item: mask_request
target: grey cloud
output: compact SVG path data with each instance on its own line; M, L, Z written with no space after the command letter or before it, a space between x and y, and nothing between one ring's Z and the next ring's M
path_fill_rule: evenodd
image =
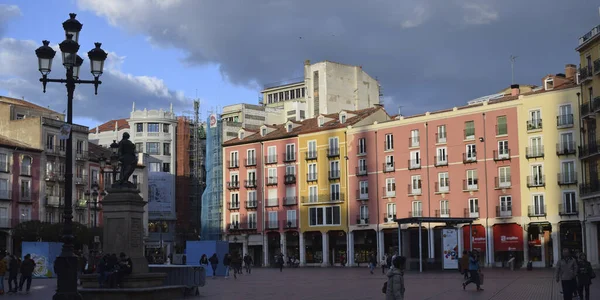
M373 0L321 1L317 0L195 1L165 0L159 5L154 1L137 1L131 4L120 0L77 0L80 8L93 11L113 24L131 32L145 34L157 46L182 48L188 55L184 63L192 65L218 64L223 75L233 83L252 87L301 75L303 61L308 58L313 61L328 60L360 65L370 74L380 80L392 111L399 105L407 107L405 113L420 113L425 108L438 109L463 104L472 99L499 91L511 83L509 55L518 55L516 78L520 84L538 84L544 74L561 72L565 64L579 61L575 51L578 38L600 22L597 12L598 2L590 0L575 1L509 0ZM409 103L428 103L424 107Z

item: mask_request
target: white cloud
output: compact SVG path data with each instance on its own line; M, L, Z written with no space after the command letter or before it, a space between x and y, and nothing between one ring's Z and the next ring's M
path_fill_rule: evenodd
M21 12L19 7L15 5L0 4L0 37L2 37L4 33L6 25L11 18L17 17L21 15Z
M466 3L463 5L464 13L464 23L472 25L482 25L489 24L493 22L498 20L499 14L490 7L490 5L483 3Z
M89 85L78 85L74 97L74 114L78 117L103 122L112 118L128 117L133 100L138 103L138 107L146 107L150 109L168 109L172 102L176 112L191 108L190 102L182 92L171 90L162 79L148 76L141 76L125 73L120 70L120 66L125 60L125 56L119 56L115 53L109 53L106 64L105 71L101 78L102 83L98 90L98 95L94 95L93 86ZM66 91L63 84L48 83L46 94L42 93L42 87L38 80L40 76L34 51L40 45L33 41L5 38L0 40L0 89L8 91L8 96L18 98L24 98L37 104L61 112L66 109ZM64 78L64 69L61 64L59 52L53 61L53 70L50 75L51 78ZM89 63L85 61L79 74L82 79L92 79L89 69Z

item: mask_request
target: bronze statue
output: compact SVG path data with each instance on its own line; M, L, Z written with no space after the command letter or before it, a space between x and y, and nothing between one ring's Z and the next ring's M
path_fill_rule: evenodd
M128 180L135 170L137 166L138 160L136 153L136 148L134 144L129 140L130 136L127 132L124 132L122 140L117 144L119 145L118 150L119 161L121 165L120 170L120 178L117 183L122 186L127 185L131 185L133 188L133 184Z

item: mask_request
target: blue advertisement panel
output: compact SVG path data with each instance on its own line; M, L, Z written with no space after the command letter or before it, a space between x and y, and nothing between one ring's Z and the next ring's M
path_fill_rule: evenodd
M225 268L223 264L223 259L225 255L229 250L229 246L228 242L220 241L186 241L186 265L199 265L200 258L205 253L209 259L216 252L219 262L216 272L217 276L225 276ZM206 269L205 267L207 277L212 277L213 275L212 269L210 265Z
M38 242L22 242L22 258L23 260L26 254L30 254L36 265L34 270L33 277L38 278L52 278L56 276L53 270L54 262L56 258L60 253L62 245L60 243Z

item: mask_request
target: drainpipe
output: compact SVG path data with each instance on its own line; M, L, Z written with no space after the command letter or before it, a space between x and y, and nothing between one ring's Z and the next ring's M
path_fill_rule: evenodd
M428 132L428 122L426 122L425 125L425 142L426 149L425 147L426 165L427 173L426 173L428 185L427 183L427 189L428 211L428 217L431 217L431 201L430 184L429 159L429 155ZM428 229L429 227L428 234L428 256L431 256L431 251L433 246L431 242L433 239L432 235L433 231L429 229L431 229L431 223L428 223ZM419 228L420 232L423 228ZM434 252L434 256L435 258L435 254Z
M348 146L347 131L344 131L345 139L345 157L344 155L345 162L345 166L346 188L346 192L347 190L346 196L350 195L349 194L349 173L348 168L349 170L348 163L349 159L348 154ZM346 240L348 244L348 240L349 241L348 237L350 230L350 222L351 220L349 204L349 197L348 197L346 206L347 224L348 232L346 232ZM350 258L349 257L350 253L346 253L346 262L348 262ZM335 261L335 257L333 257L333 262ZM348 246L347 244L347 250L348 248L349 244Z
M262 161L261 168L256 168L259 170L257 175L264 180L261 186L262 196L261 194L262 204L262 216L261 225L263 237L263 249L263 253L268 250L269 243L268 242L268 237L266 236L265 225L265 187L264 167L264 159L265 161L264 152L264 144L261 140L261 150L260 157ZM265 267L269 267L269 257L271 255L269 252L269 256L268 255L263 263ZM263 259L265 258L263 254Z
M379 203L379 185L378 187L379 179L379 172L377 171L378 165L378 146L377 135L377 131L375 131L375 165L376 185L375 183L376 189L376 195L377 213L376 222L377 246L379 247L380 244L379 239L379 232L380 228L379 221L380 210ZM367 172L367 178L369 178L368 173L368 167L366 168ZM400 228L397 229L400 230ZM380 257L377 258L380 259ZM395 169L395 164L394 167Z
M587 240L586 235L586 222L587 216L586 218L585 204L583 200L582 201L582 208L583 220L581 221L583 234L582 235L582 241L583 243L582 248L583 252L587 252L586 249ZM578 119L579 124L580 140L581 146L583 146L584 137L583 128L583 123L581 119L581 115L580 114ZM585 169L584 164L580 161L581 175L583 180L585 177ZM577 94L578 102L578 108L577 108L581 113L580 109L581 105L581 93L579 92L575 94Z
M488 198L489 193L487 163L487 148L486 129L487 131L486 122L486 113L482 113L483 121L483 135L484 157L483 155L484 163L485 191L486 213L486 217L485 222L486 226L485 230L486 236L486 252L487 266L491 265L491 259L492 249L490 249L489 230L489 196Z

